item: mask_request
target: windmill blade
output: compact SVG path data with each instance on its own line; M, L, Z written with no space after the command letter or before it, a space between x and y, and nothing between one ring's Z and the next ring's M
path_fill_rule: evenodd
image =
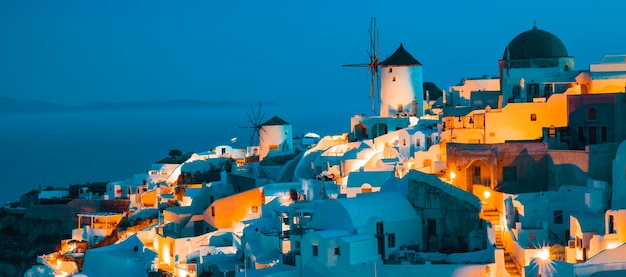
M262 116L261 111L262 105L260 101L258 105L258 110L256 111L257 117L257 123L261 118Z
M251 115L248 113L247 114L248 118L250 123L254 125L254 122Z
M378 32L376 26L376 18L372 16L370 20L370 26L368 29L370 46L366 51L369 59L369 63L365 64L345 64L342 66L349 67L368 67L366 74L371 76L371 84L370 89L369 96L372 100L372 111L376 113L376 103L378 102L380 106L380 77L378 73L379 68L378 67L382 65L379 62L379 39Z
M370 58L371 80L370 96L372 99L372 111L375 112L376 110L376 103L379 97L378 92L378 86L380 82L378 73L379 61L379 43L378 32L376 28L376 18L372 16L371 21L371 25L369 30L370 38L370 49L369 53Z
M344 64L341 66L348 67L369 67L370 65L370 63L363 63L361 64Z

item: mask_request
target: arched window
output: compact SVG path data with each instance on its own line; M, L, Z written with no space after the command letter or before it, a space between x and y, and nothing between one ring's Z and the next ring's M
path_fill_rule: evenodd
M520 97L521 91L521 87L519 85L515 85L513 88L512 94L513 92L513 98L515 99L519 99Z
M581 94L587 94L588 92L588 88L586 84L582 84L581 87Z
M544 87L543 95L541 96L548 97L552 94L552 85L550 84L545 84Z
M538 84L529 84L527 87L527 101L532 102L532 99L539 96L539 88Z
M588 120L596 120L596 112L595 108L592 107L588 109Z
M569 66L567 65L564 66L564 71L569 71Z

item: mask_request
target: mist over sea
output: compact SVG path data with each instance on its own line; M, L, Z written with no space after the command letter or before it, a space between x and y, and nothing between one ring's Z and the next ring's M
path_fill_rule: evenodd
M165 157L171 149L179 149L185 152L200 152L209 150L219 145L230 145L237 148L243 148L248 144L251 130L238 127L250 125L246 113L250 113L250 105L242 104L216 107L171 108L104 110L34 111L24 111L16 113L0 113L0 204L19 200L19 196L39 186L66 187L72 184L82 184L87 182L124 180L136 173L144 172L150 168L151 164ZM369 109L366 102L359 104L318 104L296 105L276 104L263 106L264 121L274 116L278 116L292 124L294 136L300 136L310 131L325 136L349 131L350 116ZM237 138L236 143L230 143L233 137Z

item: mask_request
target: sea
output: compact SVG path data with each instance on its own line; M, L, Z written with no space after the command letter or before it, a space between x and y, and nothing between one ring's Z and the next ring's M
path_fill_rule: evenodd
M120 181L131 177L135 174L145 172L157 161L168 156L169 150L178 149L184 153L208 151L219 145L230 145L236 148L243 148L249 144L252 129L240 127L252 126L247 115L253 116L258 107L246 104L228 106L160 109L130 109L47 111L28 111L0 113L0 204L17 201L22 194L40 187L66 187L70 185L91 182ZM339 134L350 131L350 117L368 110L367 104L322 104L292 105L280 104L262 105L263 121L278 116L291 124L294 136L301 136L309 132L317 133L322 136Z

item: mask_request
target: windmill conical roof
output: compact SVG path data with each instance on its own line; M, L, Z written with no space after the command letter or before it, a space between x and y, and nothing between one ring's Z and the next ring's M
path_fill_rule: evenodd
M409 53L406 51L401 43L398 49L390 56L382 62L379 64L384 66L397 65L408 66L423 65Z
M262 126L279 125L289 125L291 124L282 119L277 116L275 116L273 117L261 125Z

